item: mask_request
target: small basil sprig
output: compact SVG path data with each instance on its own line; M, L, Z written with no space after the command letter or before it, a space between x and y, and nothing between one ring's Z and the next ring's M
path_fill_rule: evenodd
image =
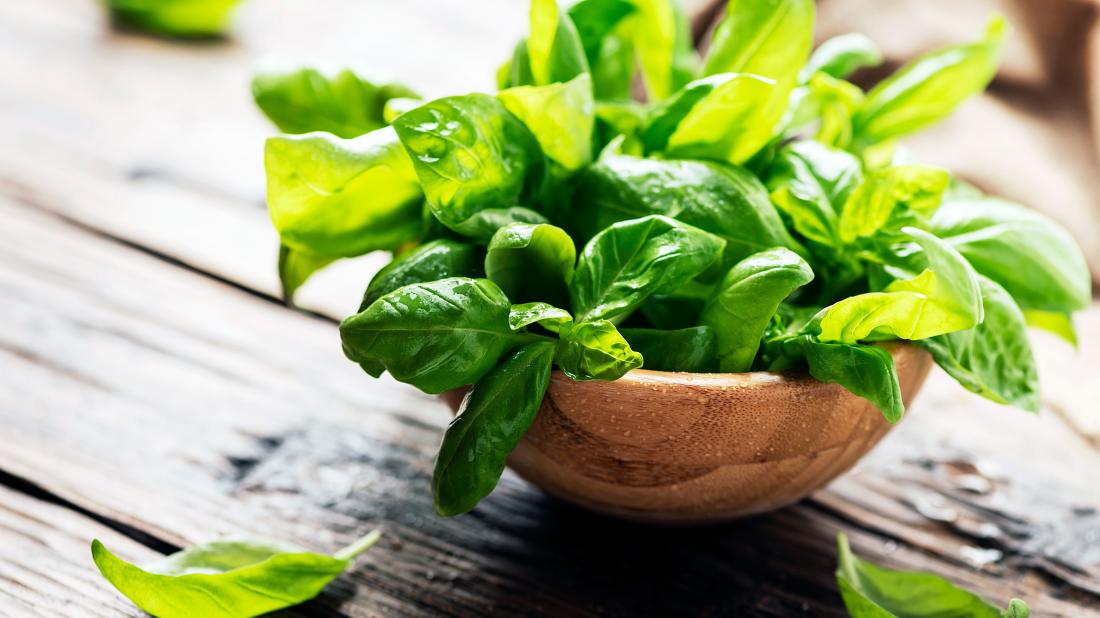
M879 567L854 555L845 534L837 534L838 554L837 583L846 608L851 618L936 618L946 616L965 616L971 618L1028 618L1030 611L1026 603L1018 599L1012 599L1003 611L972 593L955 586L945 579L929 573L892 570Z
M332 555L318 554L289 543L260 539L230 539L212 542L182 550L144 568L138 567L115 556L98 539L92 542L92 557L101 574L117 589L139 607L158 618L248 618L299 604L317 596L326 585L350 566L355 557L373 546L382 534L374 531Z

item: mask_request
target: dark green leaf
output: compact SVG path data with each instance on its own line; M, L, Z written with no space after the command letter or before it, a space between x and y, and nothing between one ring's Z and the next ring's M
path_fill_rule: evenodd
M416 239L420 233L422 196L412 165L392 129L387 127L350 140L343 140L324 133L269 138L266 143L267 201L272 220L285 245L297 251L319 257L340 257L361 255L374 250L393 250Z
M795 230L805 238L829 247L839 247L843 244L839 235L839 210L862 180L860 161L848 153L810 141L801 141L781 150L769 171L768 186L771 190L771 198L775 205L789 217Z
M798 288L808 283L815 277L809 265L795 253L780 247L755 254L739 262L728 272L703 310L700 321L711 328L717 336L719 367L722 372L742 372L750 370L765 329L782 301Z
M264 614L301 603L314 597L333 579L342 573L356 556L372 546L381 535L376 531L331 556L312 552L292 544L258 539L230 539L213 542L183 550L143 569L118 558L96 539L92 544L92 557L102 575L117 589L143 610L160 618L245 618Z
M979 42L947 48L921 57L903 67L868 93L865 104L854 120L857 139L865 144L873 144L899 137L926 127L944 118L966 99L982 91L995 75L999 61L1002 41L1008 29L1007 23L999 17L990 22L985 38Z
M353 138L382 127L387 124L383 116L384 107L389 100L397 97L416 98L416 93L400 84L376 84L347 69L329 73L313 67L264 67L255 74L252 81L252 93L257 105L282 132L294 134L322 131L331 133L343 138Z
M498 285L513 303L525 303L541 299L553 303L563 304L568 301L568 283L572 279L576 258L576 251L572 240L563 229L547 224L521 224L517 223L500 228L493 237L487 248L485 263L486 277Z
M986 198L945 202L932 218L932 229L956 249L982 274L1003 286L1024 309L1070 312L1087 308L1091 301L1091 279L1086 261L1080 249L1069 233L1049 218L1021 206L1000 200Z
M712 162L647 159L621 155L604 157L581 174L577 192L576 221L582 237L591 237L614 222L654 214L665 215L720 236L727 241L725 261L731 264L759 251L778 246L796 248L760 181L751 173L742 168Z
M363 311L381 297L399 288L415 283L423 283L453 277L464 277L475 278L483 275L483 251L473 245L447 239L437 239L414 248L398 256L386 266L376 273L365 291L359 310Z
M955 617L980 618L1027 618L1029 611L1025 603L1017 599L1011 601L1008 609L1003 612L974 594L957 587L941 577L928 573L885 569L854 556L844 533L837 536L838 552L837 583L851 618L934 618Z
M631 312L651 294L672 289L696 277L719 259L725 244L722 238L664 216L653 215L615 223L592 238L581 253L570 289L572 304L580 322L621 317Z
M550 342L535 342L518 347L476 383L464 399L457 415L447 428L436 462L432 483L435 509L441 516L452 516L469 511L495 488L504 469L508 456L520 441L535 418L549 382L555 346Z
M547 218L540 213L524 207L515 206L508 208L489 208L478 211L462 222L452 226L454 232L467 237L479 243L487 244L500 228L516 223L535 224L548 223Z
M866 399L876 406L889 422L898 422L905 412L896 371L891 354L883 348L863 344L824 343L809 335L801 335L781 341L782 353L787 357L805 359L812 376L823 382L839 384L852 393Z
M530 182L540 183L544 167L543 156L531 132L494 97L482 93L439 99L407 112L396 119L393 125L412 160L432 213L449 228L460 224L479 211L488 208L507 208L520 203Z
M345 353L354 362L377 361L396 379L429 393L439 393L473 383L493 367L502 354L510 347L530 340L529 336L512 332L508 322L510 303L499 287L487 280L457 277L408 285L382 296L363 311L344 320L339 327Z
M660 371L699 372L712 372L718 370L717 353L718 349L717 338L713 330L705 325L675 330L625 328L620 331L632 349L641 354L644 359L643 368Z
M561 323L558 331L560 339L555 355L555 362L566 375L575 380L616 380L628 371L643 366L643 356L632 349L627 341L610 321L601 319L587 322L574 323L568 322Z
M998 403L1007 404L1035 412L1040 409L1038 375L1027 333L1024 316L1011 297L1000 285L982 276L980 281L985 316L982 323L971 329L931 338L919 343L929 350L941 367L967 389Z

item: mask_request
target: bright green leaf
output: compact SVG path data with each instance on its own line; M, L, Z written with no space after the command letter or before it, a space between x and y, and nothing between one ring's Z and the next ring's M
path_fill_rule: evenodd
M196 37L208 37L222 34L228 26L233 10L240 0L107 0L112 16L116 23L131 27L135 27L165 35L185 38Z
M561 82L566 82L588 71L588 64L579 35L571 19L566 15L562 14L555 0L531 0L530 9L530 35L527 41L527 48L533 84L541 86ZM515 85L527 85L519 83Z
M118 558L96 539L92 544L92 557L101 574L117 589L143 610L160 618L248 618L296 605L317 596L326 585L344 571L356 556L372 546L381 535L376 530L332 556L310 552L293 544L259 539L230 539L208 543L177 552L143 569Z
M566 83L556 83L544 86L522 86L508 89L497 94L505 107L525 124L538 142L546 156L570 173L592 162L592 137L595 121L595 106L590 75L585 73Z
M560 339L555 355L555 361L561 370L570 378L576 380L616 380L628 371L643 366L643 356L632 349L627 341L610 321L603 319L578 323L562 322L558 331Z
M788 91L794 85L799 69L806 63L812 44L815 9L813 0L729 0L725 16L715 32L706 60L704 75L722 73L749 73L773 80Z
M568 311L553 306L544 302L527 303L512 305L509 315L509 323L511 330L516 331L537 324L553 332L559 332L563 325L572 322L572 317Z
M865 35L858 33L850 33L832 37L821 44L811 55L809 60L800 72L800 81L809 81L816 73L821 72L836 79L844 79L860 68L877 66L882 63L883 57L877 46Z
M810 335L801 335L783 340L781 344L782 353L788 357L804 359L812 376L822 382L839 384L852 393L866 399L876 406L887 420L892 423L897 422L903 416L905 411L896 370L890 352L880 347L869 345L823 342Z
M946 170L924 165L898 165L873 173L853 192L845 203L839 221L839 234L841 242L850 243L859 238L872 236L884 228L899 207L907 209L923 217L931 216L939 206L944 192L950 181L950 176Z
M773 80L750 74L737 74L731 76L696 104L680 122L668 139L667 154L672 157L709 159L739 164L744 163L770 141L787 105L785 98L777 101L775 94L776 84Z
M823 245L836 248L842 245L839 232L839 209L862 181L862 172L859 160L847 152L810 141L802 141L791 145L780 151L769 173L768 182L772 202L789 217L795 230L805 238Z
M1071 315L1063 312L1047 311L1030 309L1022 311L1028 326L1046 331L1059 337L1076 348L1078 344L1078 339L1075 327Z
M313 273L324 268L338 258L328 256L317 256L290 248L285 245L280 245L278 260L278 272L282 288L283 297L287 302L292 302L295 293Z

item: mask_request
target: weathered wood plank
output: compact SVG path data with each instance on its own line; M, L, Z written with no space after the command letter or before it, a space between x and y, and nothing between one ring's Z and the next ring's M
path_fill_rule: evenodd
M646 528L592 516L542 496L509 474L492 497L470 515L442 521L431 513L428 486L433 452L448 414L442 404L389 381L370 381L342 358L333 327L50 219L32 208L0 203L0 310L9 326L0 330L0 467L77 505L177 546L231 533L266 534L329 551L373 526L385 529L385 540L316 604L352 615L712 615L841 615L833 581L833 536L845 529L860 552L893 566L934 570L997 600L1026 597L1042 616L1090 616L1098 558L1071 548L1097 525L1098 488L1087 483L1100 458L1050 415L1035 416L978 405L938 377L912 415L860 470L807 502L772 515L723 526L693 529ZM969 499L950 470L974 461L995 486L990 494ZM1005 556L977 570L967 559L983 544ZM1008 536L977 539L971 526L998 525ZM953 519L932 508L941 499L957 512ZM1055 560L1081 572L1057 573Z

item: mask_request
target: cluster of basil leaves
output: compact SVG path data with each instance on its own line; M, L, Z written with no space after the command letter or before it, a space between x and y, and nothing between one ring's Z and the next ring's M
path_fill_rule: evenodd
M257 104L287 134L267 140L265 155L270 215L283 240L278 267L288 297L314 272L337 259L383 250L396 256L367 286L359 312L340 324L344 352L373 377L385 373L432 394L473 385L442 442L433 482L436 511L447 516L469 511L496 486L508 456L536 416L554 365L573 380L614 380L635 367L690 372L805 369L870 401L892 422L905 412L887 340L915 340L963 386L992 400L1032 410L1039 406L1035 365L1025 330L1028 322L1073 339L1071 314L1091 301L1090 278L1082 254L1066 231L1040 214L986 195L936 167L907 161L896 140L940 120L989 83L996 71L1006 23L994 17L982 39L921 56L866 92L844 78L882 59L863 35L837 36L812 51L813 0L732 1L704 58L695 53L686 18L672 0L581 0L563 12L554 0L531 0L529 35L498 73L499 93L452 96L425 102L400 85L372 83L351 71L273 70L258 73L253 84ZM646 104L631 96L643 84Z

